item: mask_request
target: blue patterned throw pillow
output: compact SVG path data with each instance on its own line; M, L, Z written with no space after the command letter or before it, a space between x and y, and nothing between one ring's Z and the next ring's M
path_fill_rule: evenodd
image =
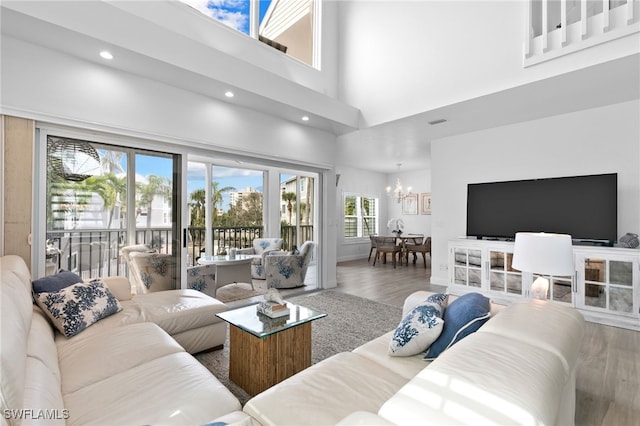
M451 302L444 312L444 325L442 333L435 342L431 345L424 358L426 360L432 360L439 356L440 354L463 338L476 331L490 318L490 299L478 293L468 293Z
M123 309L120 303L100 279L95 279L88 283L78 283L54 292L44 292L35 294L36 302L51 320L56 328L67 337L72 337L96 322Z
M412 356L425 351L438 337L442 331L444 322L442 317L444 312L448 296L445 294L433 294L407 314L394 332L389 348L389 355L394 356Z

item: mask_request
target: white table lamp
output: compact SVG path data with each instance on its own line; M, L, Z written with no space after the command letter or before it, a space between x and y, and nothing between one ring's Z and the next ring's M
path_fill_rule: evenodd
M558 276L571 276L574 272L572 241L571 236L566 234L540 233L530 233L522 232L516 234L512 267L518 270L534 273ZM539 299L546 299L549 286L549 282L546 278L538 277L531 286L531 297Z

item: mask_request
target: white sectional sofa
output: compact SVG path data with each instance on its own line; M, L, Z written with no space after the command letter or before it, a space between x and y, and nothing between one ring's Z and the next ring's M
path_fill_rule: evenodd
M194 290L154 293L131 297L128 281L116 279L104 279L113 296L121 301L122 310L91 325L73 337L67 338L54 328L41 309L33 304L30 273L24 261L15 255L0 258L1 323L0 378L2 424L130 425L159 424L200 425L215 421L247 423L249 419L241 410L240 402L210 372L188 353L221 345L225 339L225 323L216 321L215 314L227 309L225 305Z
M491 317L479 330L456 343L431 362L423 360L423 354L407 357L390 357L388 351L392 331L350 352L337 354L293 376L249 400L243 410L263 425L423 425L484 424L569 425L575 423L575 368L584 328L584 320L579 312L572 308L537 300L528 300L507 307L491 304ZM405 315L429 296L429 292L417 292L408 297L404 306Z

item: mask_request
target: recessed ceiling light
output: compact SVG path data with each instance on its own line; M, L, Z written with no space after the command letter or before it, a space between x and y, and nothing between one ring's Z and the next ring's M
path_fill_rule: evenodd
M309 121L309 117L305 115L306 116L302 116L302 121Z
M225 96L229 98L233 98L234 97L234 93L231 91L226 91L225 94Z
M110 60L113 59L113 55L108 51L105 50L100 52L100 56L104 59Z

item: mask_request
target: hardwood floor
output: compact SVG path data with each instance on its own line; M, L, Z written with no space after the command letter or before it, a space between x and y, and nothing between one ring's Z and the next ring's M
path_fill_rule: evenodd
M587 322L586 330L578 361L576 385L576 426L627 426L640 425L640 333L634 331ZM430 284L430 267L428 259L426 271L419 259L417 265L410 264L393 268L391 264L379 264L373 267L365 259L338 263L337 272L338 291L401 307L406 297L417 290L446 291L446 287Z

